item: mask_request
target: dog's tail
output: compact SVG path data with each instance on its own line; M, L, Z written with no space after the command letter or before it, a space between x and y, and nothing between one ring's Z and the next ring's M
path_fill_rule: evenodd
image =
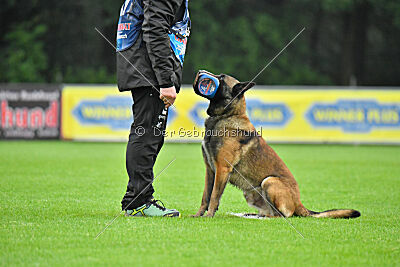
M309 210L306 208L301 204L300 205L295 211L295 215L304 217L325 218L345 218L343 219L356 218L360 216L362 215L359 211L352 209L334 209L321 212L317 212Z

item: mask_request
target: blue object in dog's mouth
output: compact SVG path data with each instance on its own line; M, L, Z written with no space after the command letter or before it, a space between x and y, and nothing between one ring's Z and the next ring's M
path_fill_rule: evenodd
M204 71L199 71L196 78L196 82L194 87L195 93L206 98L211 99L215 96L218 90L219 86L219 80L215 76L208 72Z

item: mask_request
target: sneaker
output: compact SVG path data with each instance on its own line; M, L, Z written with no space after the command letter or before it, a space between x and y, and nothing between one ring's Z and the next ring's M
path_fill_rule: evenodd
M166 209L163 203L159 200L154 199L149 202L135 209L131 210L126 210L125 212L125 216L142 217L142 216L151 217L181 217L180 212L174 209ZM158 202L162 204L158 204L158 203Z

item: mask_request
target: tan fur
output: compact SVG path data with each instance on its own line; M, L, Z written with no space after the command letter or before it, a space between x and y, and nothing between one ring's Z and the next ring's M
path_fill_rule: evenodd
M238 83L240 82L236 79L232 77L227 75L226 77L225 75L224 81L228 86L228 87L232 88Z
M246 105L245 98L240 95L234 99L227 110L222 106L217 106L210 112L215 115L206 119L206 129L225 131L225 136L217 136L205 137L202 146L203 155L206 166L205 188L200 209L194 216L202 216L207 210L207 216L212 217L218 209L219 203L227 182L243 190L245 199L249 205L258 209L260 215L271 217L277 217L281 216L290 217L294 215L299 216L309 216L317 218L340 218L359 217L359 212L352 210L336 210L319 213L310 211L304 207L300 200L300 194L298 185L293 175L282 160L261 136L248 137L244 136L234 136L233 133L238 130L247 133L255 132L255 128L250 121L246 114ZM224 93L233 93L234 85L241 85L235 78L225 75L224 84L222 90L229 90Z

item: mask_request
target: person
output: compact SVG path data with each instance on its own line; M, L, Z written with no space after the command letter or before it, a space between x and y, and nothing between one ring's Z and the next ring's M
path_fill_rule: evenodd
M132 111L134 120L131 126L126 152L126 167L129 178L126 192L121 202L123 210L127 216L159 216L180 217L179 211L172 209L167 209L160 201L153 199L154 189L152 184L154 179L153 168L158 154L164 143L164 136L160 133L165 130L169 108L174 102L181 85L183 64L186 47L191 25L188 8L188 0L126 0L121 8L117 34L117 70L118 90L123 91L131 91L133 99Z

